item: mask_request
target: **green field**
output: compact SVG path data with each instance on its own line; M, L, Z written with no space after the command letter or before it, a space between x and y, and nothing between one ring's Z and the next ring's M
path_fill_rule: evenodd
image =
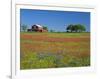
M31 32L21 32L20 35L20 68L23 69L32 69L47 68L51 68L68 67L77 67L90 66L90 33L53 33L45 32L47 33Z

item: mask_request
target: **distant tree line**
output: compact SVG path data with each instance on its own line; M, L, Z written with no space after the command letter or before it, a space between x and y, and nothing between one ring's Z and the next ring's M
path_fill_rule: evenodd
M78 24L71 24L67 26L66 27L66 32L85 32L86 31L86 27L84 25ZM20 30L24 32L26 32L28 28L28 26L24 24L22 26L21 24ZM48 30L48 27L47 26L43 26L43 29ZM48 31L50 32L56 32L56 31L52 29L50 30Z

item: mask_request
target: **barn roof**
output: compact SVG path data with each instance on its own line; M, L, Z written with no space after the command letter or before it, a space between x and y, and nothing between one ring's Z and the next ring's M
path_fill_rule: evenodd
M35 26L42 27L42 26L38 24L34 24L37 25Z

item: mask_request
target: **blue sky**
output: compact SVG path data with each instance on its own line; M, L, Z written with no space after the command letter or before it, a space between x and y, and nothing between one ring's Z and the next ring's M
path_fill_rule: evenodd
M32 28L30 27L34 24L39 24L43 26L47 26L50 31L51 29L57 31L66 31L66 27L70 24L81 24L85 25L86 29L86 31L90 31L90 13L88 12L81 12L67 11L54 11L50 10L52 11L48 10L40 10L26 9L21 9L20 12L20 17L21 25L25 24L26 26L27 24L28 28Z

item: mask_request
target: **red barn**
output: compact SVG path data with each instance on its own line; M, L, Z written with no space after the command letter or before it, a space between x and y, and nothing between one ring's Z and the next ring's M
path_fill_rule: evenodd
M47 32L47 30L43 29L43 26L36 24L34 25L32 25L31 29L28 29L28 31L32 31L39 32Z

